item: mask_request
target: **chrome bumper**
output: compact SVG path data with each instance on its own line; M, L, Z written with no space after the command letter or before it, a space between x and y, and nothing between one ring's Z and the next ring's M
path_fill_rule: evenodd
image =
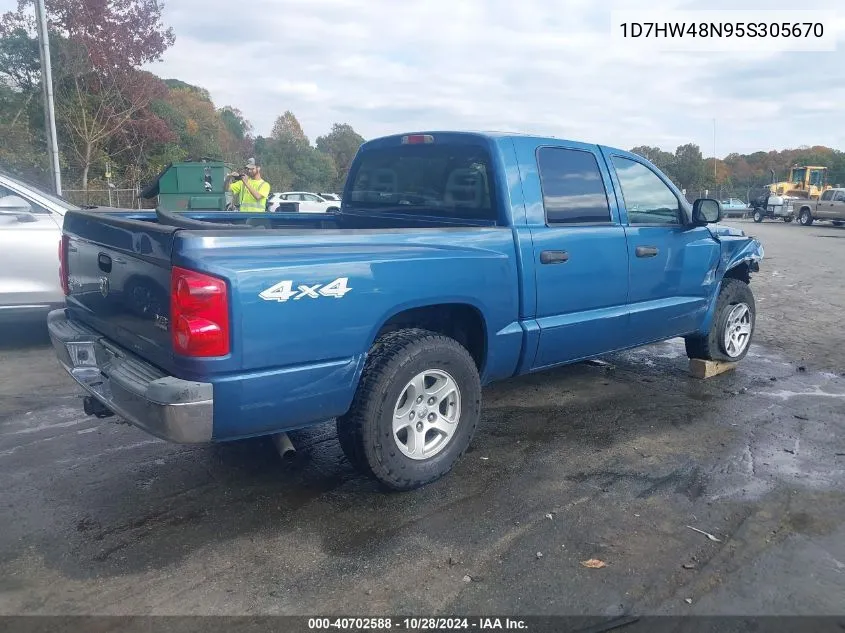
M61 365L88 393L113 412L130 423L159 438L177 443L206 443L212 441L213 427L213 385L209 383L186 381L170 376L131 353L111 343L101 335L81 323L68 319L64 309L51 311L48 317L48 330L56 354Z

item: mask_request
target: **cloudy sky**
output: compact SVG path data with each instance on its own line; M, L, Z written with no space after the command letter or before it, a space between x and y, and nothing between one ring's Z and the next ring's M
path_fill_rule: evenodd
M842 0L706 0L695 2L664 0L372 0L168 0L163 18L175 30L176 43L150 71L206 87L218 105L238 106L253 123L258 134L268 134L276 116L290 108L312 140L338 122L348 122L365 137L419 129L494 129L546 134L625 147L648 143L670 150L689 140L700 144L705 155L713 155L715 118L717 155L820 144L845 149L845 3L838 16L838 49L834 52L777 52L762 39L759 52L647 52L611 42L611 9L664 9L669 10L728 9L757 10L762 20L771 9L835 9ZM1 8L14 0L0 0Z

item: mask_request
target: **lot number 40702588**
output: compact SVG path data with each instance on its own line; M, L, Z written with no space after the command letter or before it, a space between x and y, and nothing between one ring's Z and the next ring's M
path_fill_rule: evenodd
M323 297L339 299L352 290L348 285L348 278L343 277L326 284L298 285L295 289L292 280L282 281L263 291L259 295L263 300L283 302L305 298L317 299Z

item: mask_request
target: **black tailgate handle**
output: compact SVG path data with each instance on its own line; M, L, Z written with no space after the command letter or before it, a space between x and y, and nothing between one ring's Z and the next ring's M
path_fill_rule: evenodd
M540 260L542 264L564 263L568 261L570 255L565 251L560 251L549 250L545 251L542 251L540 255Z
M110 273L112 269L112 262L111 257L104 253L100 253L98 256L98 265L100 270L106 273Z

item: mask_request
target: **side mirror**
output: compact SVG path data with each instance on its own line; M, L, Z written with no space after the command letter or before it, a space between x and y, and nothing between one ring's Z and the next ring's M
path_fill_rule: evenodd
M720 221L722 217L722 209L718 200L706 198L701 198L694 201L692 215L693 224L697 226L702 226Z
M4 215L12 215L31 214L32 208L29 202L20 196L11 195L0 198L0 212Z

